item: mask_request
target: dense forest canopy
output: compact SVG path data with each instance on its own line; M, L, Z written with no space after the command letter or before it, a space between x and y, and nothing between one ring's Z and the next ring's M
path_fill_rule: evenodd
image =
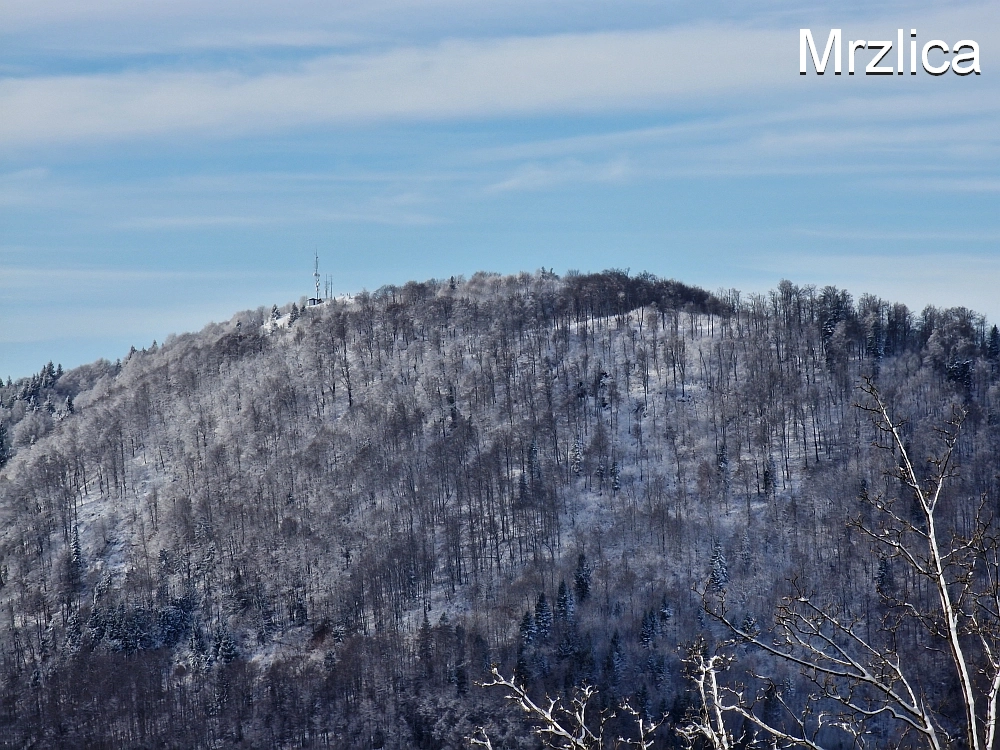
M927 308L918 314L875 297L783 282L770 294L710 293L684 284L615 270L596 274L487 274L386 287L314 306L264 307L124 357L64 372L54 365L0 388L0 735L8 747L183 748L242 747L459 748L482 726L496 748L537 748L539 739L499 692L479 688L494 663L532 695L568 696L584 683L596 687L594 710L627 701L643 715L668 717L655 735L655 747L679 747L689 740L676 730L698 710L690 666L692 646L721 647L733 634L716 616L723 591L727 617L746 633L771 633L784 596L801 592L868 628L869 642L918 664L917 689L946 738L960 736L963 716L954 676L924 629L900 623L899 607L934 610L933 588L857 528L872 518L871 497L907 496L896 450L883 450L858 384L875 384L892 420L903 420L900 445L920 461L939 452L937 428L959 411L964 415L938 520L945 534L969 532L978 506L997 508L1000 441L1000 332L971 310ZM754 710L787 728L784 711L809 702L809 674L747 643L731 647L730 684L768 675ZM878 714L864 724L875 747L921 743L898 722ZM758 736L746 721L731 730L747 744ZM832 731L820 737L830 747L851 745ZM898 513L920 525L910 507Z

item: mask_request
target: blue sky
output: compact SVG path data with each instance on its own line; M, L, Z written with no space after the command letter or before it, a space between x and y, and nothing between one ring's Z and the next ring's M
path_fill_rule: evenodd
M467 2L387 0L312 2L6 0L0 38L0 375L26 376L50 359L71 366L125 352L259 305L283 304L310 293L313 249L338 292L483 270L632 268L716 289L768 290L780 280L838 285L910 304L966 305L1000 321L1000 11L996 3L691 3L633 0ZM982 76L798 76L798 28L811 27L821 38L834 25L848 38L894 39L897 27L918 28L918 40L979 41Z

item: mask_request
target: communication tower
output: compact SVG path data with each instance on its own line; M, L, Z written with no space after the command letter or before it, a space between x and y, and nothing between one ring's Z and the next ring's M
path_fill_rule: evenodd
M309 300L309 305L317 305L324 301L320 296L320 274L318 268L318 248L315 253L314 266L315 296Z

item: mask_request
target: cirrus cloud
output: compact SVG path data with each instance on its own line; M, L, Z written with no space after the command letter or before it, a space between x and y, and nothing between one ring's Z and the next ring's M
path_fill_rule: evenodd
M160 71L12 78L0 81L0 142L4 147L95 139L107 140L191 132L215 132L227 135L335 123L353 124L381 120L417 120L598 112L661 107L672 101L733 93L752 83L756 93L792 76L783 32L716 27L696 27L681 29L520 37L481 41L449 40L430 47L409 47L376 54L332 55L312 59L292 72L247 75L224 71Z

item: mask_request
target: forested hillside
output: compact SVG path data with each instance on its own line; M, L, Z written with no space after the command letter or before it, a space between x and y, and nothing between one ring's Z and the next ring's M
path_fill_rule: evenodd
M711 743L676 731L698 717L696 658L721 649L734 664L718 678L731 686L747 683L743 705L791 734L823 677L757 647L748 636L779 634L784 595L839 613L877 649L917 665L912 687L945 740L962 746L963 711L954 670L933 640L943 631L933 588L895 549L864 531L880 528L879 497L901 498L892 513L920 534L927 530L899 473L900 454L873 423L865 381L878 389L923 482L942 448L937 428L962 414L938 514L942 538L994 535L988 512L997 508L1000 443L1000 333L968 309L926 309L919 314L876 298L784 283L768 295L713 294L675 282L611 271L598 274L490 274L390 287L309 307L262 308L125 357L66 372L48 365L34 378L0 386L0 735L7 747L82 748L459 748L482 726L496 748L538 748L539 739L502 690L481 688L493 663L535 695L567 696L582 683L597 687L588 719L626 699L644 716L668 715L655 737L656 748ZM922 735L872 707L864 747L922 745ZM739 747L765 735L735 713L727 721ZM958 603L991 623L1000 615L987 597ZM828 727L815 736L824 747L854 746L849 734ZM970 626L959 635L968 652L991 642ZM973 565L970 578L990 587L990 568ZM929 615L916 623L906 620L906 607Z

